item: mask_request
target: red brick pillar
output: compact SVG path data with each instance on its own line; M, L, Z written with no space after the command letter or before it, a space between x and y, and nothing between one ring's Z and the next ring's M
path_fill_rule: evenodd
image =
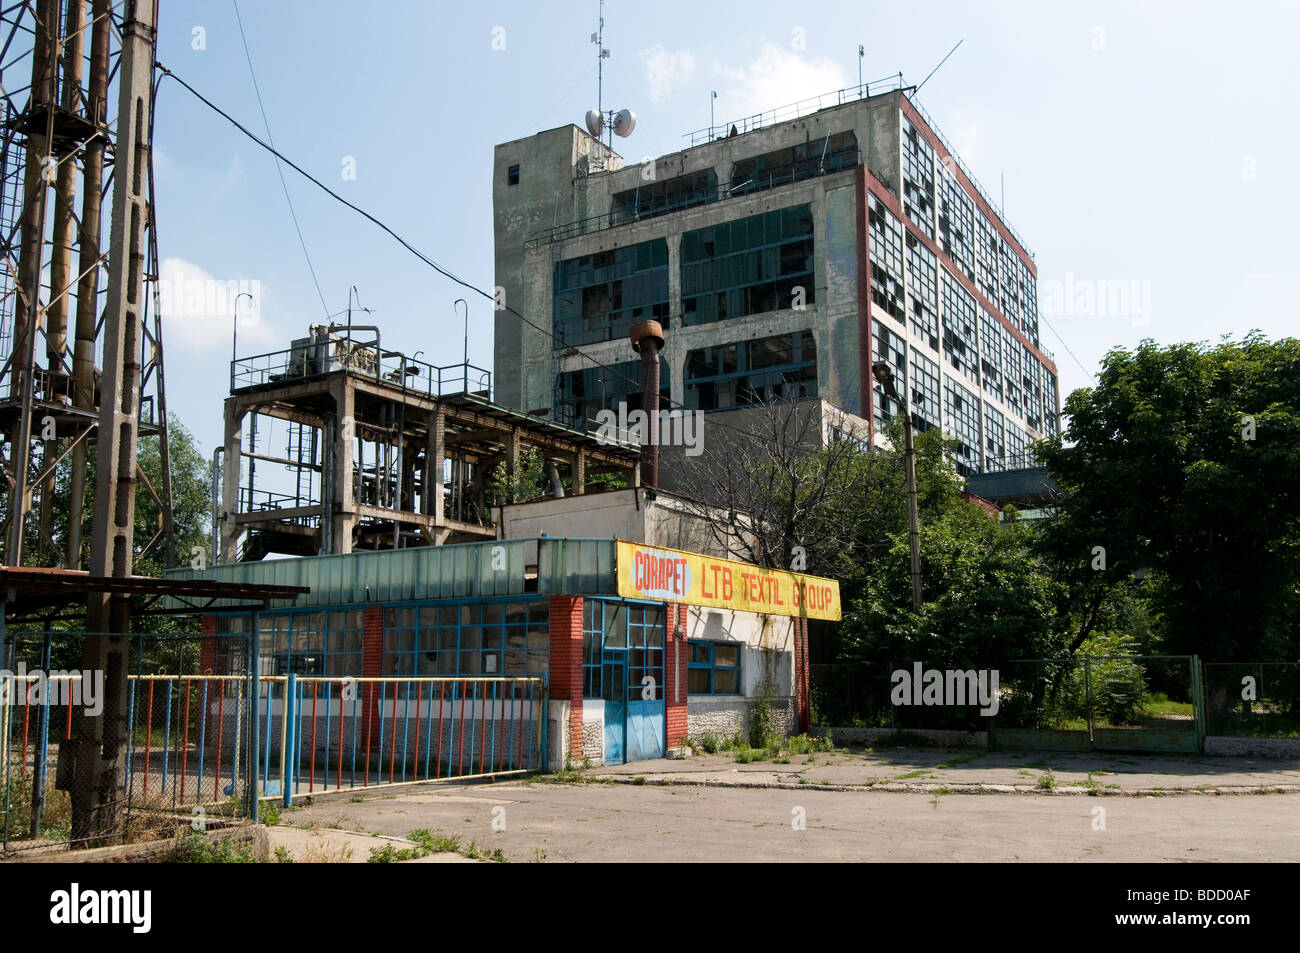
M571 704L569 723L571 758L579 763L582 759L583 698L582 639L583 598L579 596L550 596L550 700L568 700Z
M366 606L363 611L363 649L362 676L368 678L382 676L383 652L383 616L381 606ZM361 727L362 734L361 747L363 752L370 751L372 758L378 750L381 712L379 703L380 692L378 683L366 682L363 688L363 706L366 712L365 720ZM370 773L367 765L367 778Z
M200 620L200 633L203 637L200 642L199 674L226 674L216 672L216 641L213 637L217 632L216 617L211 615L203 615Z
M810 706L810 683L808 645L808 619L798 618L794 620L796 633L795 645L796 696L798 729L800 733L807 733L811 727Z
M665 677L664 686L666 743L669 750L679 746L686 739L688 731L688 683L687 678L689 655L686 635L687 629L687 607L683 605L669 604L667 615L665 649Z

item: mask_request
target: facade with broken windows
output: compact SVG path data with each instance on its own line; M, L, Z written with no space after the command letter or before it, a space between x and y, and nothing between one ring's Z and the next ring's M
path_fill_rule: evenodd
M496 146L494 173L496 284L507 308L532 317L535 328L507 309L496 312L495 361L499 402L586 430L604 407L641 405L640 363L627 338L630 326L652 318L664 327L659 393L675 407L731 412L771 398L816 398L856 416L874 432L900 409L871 378L872 361L886 361L906 391L917 430L939 427L959 442L952 462L963 475L1022 466L1029 443L1057 431L1059 406L1056 365L1040 344L1035 265L1031 254L907 93L895 89L734 135L709 135L682 151L632 166L577 126L565 126Z

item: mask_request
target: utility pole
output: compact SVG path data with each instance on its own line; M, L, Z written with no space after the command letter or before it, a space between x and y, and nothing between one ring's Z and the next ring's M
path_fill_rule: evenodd
M151 87L155 17L154 0L127 0L123 11L108 284L103 326L103 368L98 430L96 486L90 575L124 578L132 575L141 366L140 346L144 311L145 227L148 220L147 180L149 173ZM83 670L104 672L103 714L94 718L79 710L72 797L74 845L88 846L120 828L122 752L126 739L130 600L103 592L88 595Z
M920 553L920 534L916 479L914 437L909 402L905 397L900 397L895 385L892 369L886 361L878 361L873 364L873 376L881 385L885 395L901 403L904 422L905 456L905 475L908 498L909 533L911 569L912 603L914 613L919 613L922 605L922 583Z

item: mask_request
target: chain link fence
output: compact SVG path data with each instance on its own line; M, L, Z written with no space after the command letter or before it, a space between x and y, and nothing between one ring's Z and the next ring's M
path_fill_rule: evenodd
M66 631L24 632L7 631L0 673L0 842L5 852L103 846L149 840L245 817L248 813L247 760L251 755L246 727L249 721L248 679L242 675L214 676L210 670L214 639L172 634L136 634L113 640L103 668L85 668L84 648L93 634ZM224 652L242 656L246 648L243 639L222 637Z
M1064 659L1039 659L1004 662L994 669L942 670L914 662L885 665L852 664L810 666L813 721L822 727L840 727L989 732L991 743L1022 747L1102 748L1185 751L1199 750L1203 729L1199 661L1190 656L1081 656Z
M1300 739L1300 662L1277 662L1273 663L1205 663L1204 668L1206 708L1206 731L1208 735L1248 738L1269 738Z

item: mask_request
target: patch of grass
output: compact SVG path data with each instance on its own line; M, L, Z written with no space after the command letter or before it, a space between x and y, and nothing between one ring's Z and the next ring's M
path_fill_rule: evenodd
M703 751L707 754L716 754L720 746L720 741L717 735L713 732L706 732L690 742L692 748L696 748Z
M899 781L925 777L931 773L930 769L919 769L896 776L891 780Z
M330 847L326 845L309 845L304 852L304 861L310 863L347 863L353 855L353 848L349 845L344 844L336 847Z
M259 807L259 822L267 826L275 826L279 824L281 820L281 814L278 806L273 802L264 802Z
M807 732L787 738L783 746L791 755L804 755L816 752L830 752L835 750L833 743L829 734L819 737L810 737Z
M294 863L295 861L290 855L285 845L278 845L274 850L273 854L275 863Z
M499 863L508 863L509 861L501 849L497 848L486 849L478 848L472 839L471 842L461 851L467 858L474 859L484 859Z
M800 776L798 779L798 784L805 785L809 783L807 778Z
M529 863L540 863L545 861L547 855L545 850L538 848L534 848L531 854Z
M970 762L977 759L982 756L982 753L973 753L966 755L953 758L934 766L936 770L943 770L950 769L956 766Z
M361 803L366 799L360 795L354 795L348 799L348 803Z
M1055 756L1051 755L1026 764L1026 767L1040 769L1048 769L1050 763L1055 760Z
M1036 789L1049 791L1055 789L1056 785L1056 781L1051 770L1047 769L1045 773L1038 778L1035 785Z
M250 842L240 844L230 837L210 840L200 832L190 831L178 838L176 843L162 858L163 863L254 863L254 845Z
M646 780L644 776L637 776L630 782L634 785L646 785Z

